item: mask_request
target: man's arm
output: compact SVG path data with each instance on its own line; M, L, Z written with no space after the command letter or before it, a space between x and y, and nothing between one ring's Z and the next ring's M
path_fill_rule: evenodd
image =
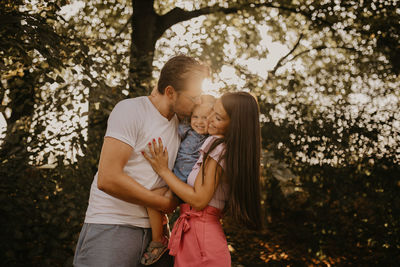
M126 174L125 174L123 170L133 150L133 148L127 144L114 138L106 137L104 140L100 157L98 177L98 188L108 194L124 201L148 207L165 212L172 212L178 204L177 200L165 197L154 193L144 187Z

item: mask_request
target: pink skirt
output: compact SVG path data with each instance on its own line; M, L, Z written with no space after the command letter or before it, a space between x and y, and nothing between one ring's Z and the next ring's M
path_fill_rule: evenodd
M213 206L207 206L203 211L197 211L188 204L180 204L180 215L173 228L168 246L170 250L169 254L175 256L174 266L179 267L202 266L200 267L213 266L223 267L226 266L231 266L231 259L227 244L226 238L220 223L221 211Z

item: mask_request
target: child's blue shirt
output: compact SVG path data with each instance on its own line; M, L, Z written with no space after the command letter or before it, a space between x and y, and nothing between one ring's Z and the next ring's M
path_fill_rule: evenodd
M199 150L203 143L207 139L208 135L199 134L190 127L190 125L184 124L179 124L178 129L179 136L181 137L181 143L177 155L173 171L176 176L183 181L186 182L189 175L194 165L199 158L200 154Z

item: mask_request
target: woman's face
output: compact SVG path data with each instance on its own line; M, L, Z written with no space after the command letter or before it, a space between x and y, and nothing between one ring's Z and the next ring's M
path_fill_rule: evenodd
M223 107L221 100L222 99L217 99L217 100L214 105L212 112L209 117L208 133L211 135L225 136L227 130L230 122L230 119L228 115Z

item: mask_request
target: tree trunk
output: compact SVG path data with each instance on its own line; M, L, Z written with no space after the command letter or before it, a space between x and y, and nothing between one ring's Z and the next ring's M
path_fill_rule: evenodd
M155 13L153 5L154 5L154 0L132 0L133 12L131 24L132 28L131 41L131 52L129 70L130 97L146 95L151 91L150 84L152 76L152 65L154 54L156 41L160 36L158 32L158 27L159 15Z

